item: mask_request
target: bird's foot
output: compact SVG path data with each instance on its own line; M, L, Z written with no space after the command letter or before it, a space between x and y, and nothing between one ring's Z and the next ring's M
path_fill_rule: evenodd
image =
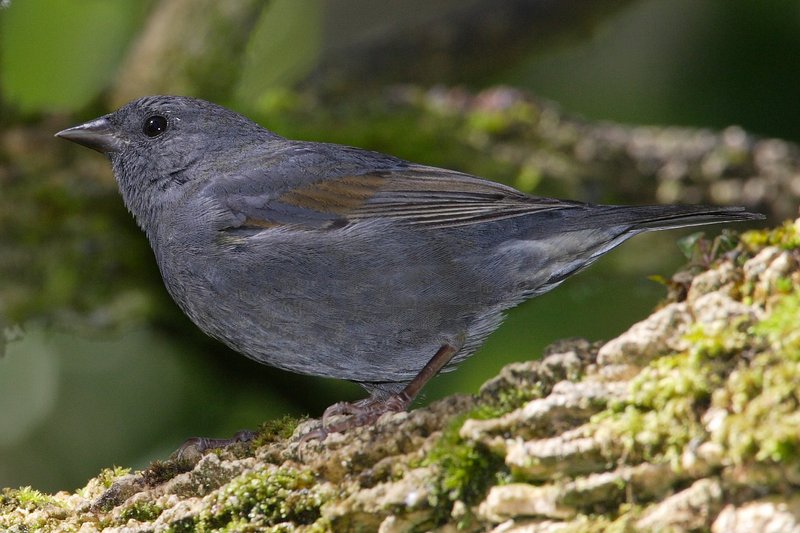
M194 462L207 451L213 449L226 447L232 444L251 441L255 438L256 433L249 430L244 430L237 432L232 438L217 438L195 437L187 439L169 458L177 462Z
M424 385L444 367L452 358L464 341L458 343L458 347L448 344L443 345L413 379L398 393L391 394L390 396L372 397L352 403L342 402L333 405L326 409L322 417L322 428L306 433L301 439L301 443L316 439L324 440L329 433L342 432L358 427L374 423L385 413L405 411ZM340 415L349 415L343 420L331 421L331 418Z
M306 434L301 438L301 442L318 439L323 440L331 433L344 432L359 427L372 424L380 418L384 413L392 413L406 411L412 400L404 391L384 398L368 398L354 402L339 402L327 408L322 415L322 427ZM334 419L345 415L347 418L335 420Z

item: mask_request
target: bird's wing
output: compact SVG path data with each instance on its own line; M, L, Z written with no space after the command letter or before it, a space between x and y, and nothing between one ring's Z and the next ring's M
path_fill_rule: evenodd
M284 173L274 167L270 176L269 192L263 192L266 178L261 175L248 177L236 187L227 186L226 204L241 223L236 228L253 229L288 225L321 229L341 227L359 220L379 218L392 219L404 224L436 228L462 226L526 215L535 212L577 207L583 204L527 195L507 186L454 171L392 160L381 160L382 166L355 165L351 168L292 165L292 173Z

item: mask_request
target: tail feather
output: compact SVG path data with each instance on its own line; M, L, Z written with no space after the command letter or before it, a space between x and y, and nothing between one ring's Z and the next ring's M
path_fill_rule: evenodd
M744 207L724 207L695 205L652 205L650 206L611 206L605 214L612 219L607 221L613 225L616 221L621 225L628 225L628 231L635 232L665 230L702 225L764 219L765 215L746 211Z
M652 205L648 206L594 206L596 213L591 219L584 218L585 226L575 228L578 232L591 237L559 242L567 260L560 264L554 262L555 267L546 282L531 288L530 294L538 294L548 291L562 282L568 277L585 268L603 255L633 236L644 232L679 228L711 224L765 219L764 215L747 211L742 207L727 207L680 205Z

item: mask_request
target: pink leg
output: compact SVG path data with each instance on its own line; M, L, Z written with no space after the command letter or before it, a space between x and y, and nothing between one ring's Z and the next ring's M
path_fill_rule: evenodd
M428 381L432 378L450 361L457 351L455 347L448 344L441 347L423 368L406 386L402 391L385 398L367 398L353 403L341 402L333 405L326 409L322 417L323 427L319 430L311 432L303 436L302 441L314 439L324 439L329 433L346 431L356 427L372 424L386 412L400 412L406 410L410 404ZM330 423L330 418L337 415L350 415L347 419L334 423Z

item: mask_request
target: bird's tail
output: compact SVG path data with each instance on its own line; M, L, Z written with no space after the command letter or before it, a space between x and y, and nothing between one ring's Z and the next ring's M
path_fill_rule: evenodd
M644 206L608 206L608 210L603 213L603 222L612 225L628 226L628 231L636 233L647 231L664 230L711 224L765 219L765 215L746 211L744 207L726 207L695 205L648 205Z
M594 212L591 217L582 216L572 219L570 225L571 238L561 235L556 249L562 252L562 261L553 258L553 268L548 280L532 289L531 294L538 294L551 289L562 282L569 276L585 268L601 256L628 239L643 232L672 229L710 224L765 219L764 215L747 211L741 207L721 207L696 205L650 205L648 206L591 206Z

